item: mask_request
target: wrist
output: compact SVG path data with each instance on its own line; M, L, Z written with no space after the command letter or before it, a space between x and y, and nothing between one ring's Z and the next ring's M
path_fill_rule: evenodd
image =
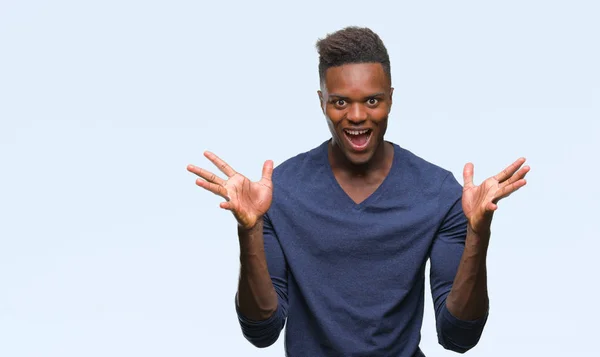
M260 216L253 225L244 225L238 222L237 228L239 233L246 235L255 233L261 231L262 231L262 226L263 218L264 217Z
M469 223L467 229L466 241L465 244L467 247L487 249L491 235L491 228L489 227L482 229L475 230Z
M488 224L484 227L478 227L476 230L469 222L467 225L467 234L472 235L484 237L489 237L491 234L491 228Z
M240 247L240 253L242 256L253 256L259 253L264 250L263 233L263 222L261 216L257 221L257 223L252 226L244 226L238 223L238 235Z

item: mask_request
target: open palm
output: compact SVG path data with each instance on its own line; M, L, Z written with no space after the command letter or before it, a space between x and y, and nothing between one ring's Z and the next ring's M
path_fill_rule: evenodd
M264 163L262 173L262 177L258 182L253 182L243 175L237 172L230 166L216 155L210 152L205 152L205 156L227 176L227 179L223 179L211 172L191 165L187 166L189 171L201 177L196 180L197 185L211 192L224 198L226 201L220 203L220 207L231 211L237 220L239 225L246 229L254 227L258 221L268 210L272 201L272 182L273 162L269 160Z
M468 220L470 227L474 232L479 233L489 231L493 213L498 208L497 204L501 199L505 198L526 184L525 176L530 169L528 165L521 168L525 160L524 158L520 158L498 174L485 180L478 186L473 185L473 174L474 168L472 163L465 164L463 175L464 183L462 201L463 210Z

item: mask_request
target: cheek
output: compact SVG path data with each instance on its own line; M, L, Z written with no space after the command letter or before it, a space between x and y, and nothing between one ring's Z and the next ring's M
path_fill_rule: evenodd
M381 121L386 120L389 114L389 107L387 106L382 106L380 107L375 109L371 112L371 116L372 120L377 122Z
M329 129L332 133L332 135L335 131L335 128L336 122L332 120L330 116L328 115L326 115L326 119L327 125Z
M343 120L344 112L339 110L328 108L326 108L326 115L328 122L334 125L334 126L338 124L338 123Z

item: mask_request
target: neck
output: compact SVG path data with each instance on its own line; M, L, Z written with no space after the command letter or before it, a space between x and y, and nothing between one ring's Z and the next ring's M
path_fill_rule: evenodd
M351 162L344 154L338 145L332 140L331 140L328 146L329 159L332 169L343 172L351 176L367 176L382 171L388 171L391 166L393 157L393 145L384 140L380 144L376 149L374 154L368 162L361 164L356 164Z

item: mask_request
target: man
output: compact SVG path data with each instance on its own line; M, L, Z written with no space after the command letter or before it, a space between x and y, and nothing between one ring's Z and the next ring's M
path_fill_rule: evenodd
M228 178L222 178L206 170L189 165L188 170L198 175L197 185L224 198L219 207L232 211L238 223L241 269L235 305L244 336L257 347L267 347L275 342L286 323L285 347L287 356L425 356L419 347L424 304L424 275L426 260L430 259L430 278L439 343L447 349L462 353L477 345L488 316L486 261L492 217L499 201L524 185L528 169L521 158L497 175L486 180L479 186L473 184L473 164L465 164L463 188L451 173L424 160L396 144L384 139L392 101L390 61L385 46L377 34L366 28L348 27L318 40L320 85L319 100L332 137L309 151L289 159L273 170L273 161L265 161L261 180L253 183L211 152L204 153Z

